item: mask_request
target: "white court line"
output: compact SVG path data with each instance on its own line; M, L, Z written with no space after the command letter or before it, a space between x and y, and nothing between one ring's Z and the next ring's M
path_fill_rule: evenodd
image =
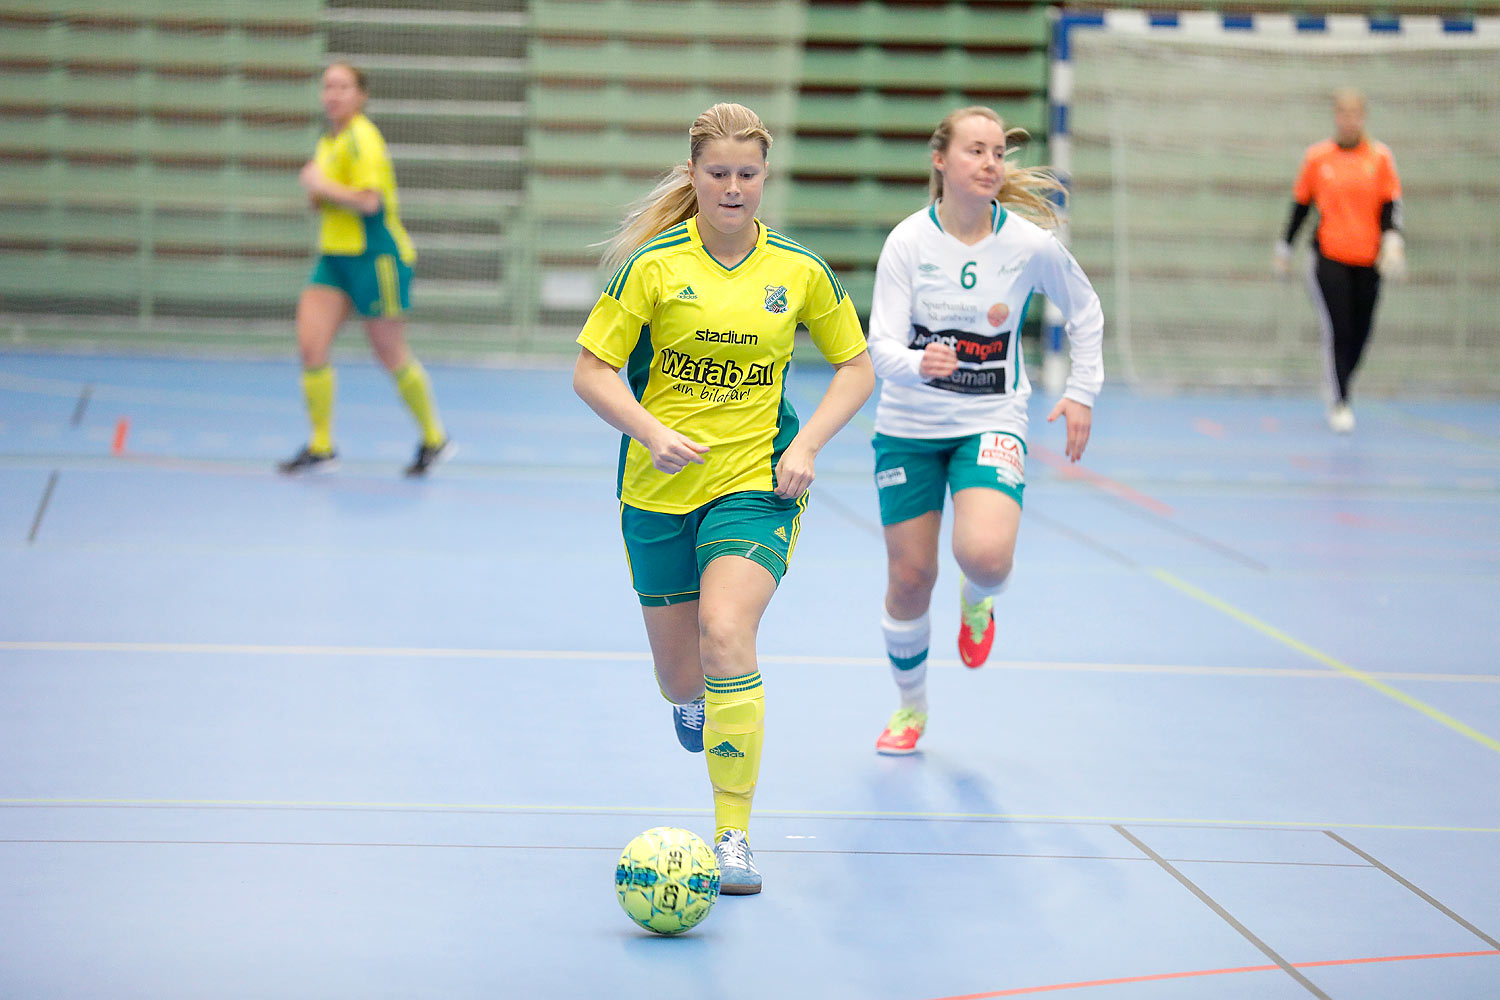
M0 809L121 809L286 811L291 812L402 812L592 817L602 815L702 816L714 814L711 807L632 805L568 805L527 803L393 802L373 801L257 799L0 797ZM1331 829L1500 834L1500 827L1485 827L1308 820L1272 820L1216 817L1165 816L1114 816L1070 814L897 810L782 809L757 807L756 816L762 819L957 822L977 822L1061 825L1115 825L1305 831L1323 833Z
M488 661L561 660L604 662L651 662L646 651L568 650L250 644L38 641L0 641L0 652L80 652L209 655L255 655L333 657L378 657ZM1196 665L1143 664L992 660L984 669L1208 676L1243 676L1340 679L1341 675L1322 668L1219 667ZM758 661L771 664L880 667L888 664L886 657L761 654ZM1500 683L1500 674L1442 674L1365 671L1369 676L1390 679L1463 683ZM931 658L928 664L946 669L963 666L958 659Z

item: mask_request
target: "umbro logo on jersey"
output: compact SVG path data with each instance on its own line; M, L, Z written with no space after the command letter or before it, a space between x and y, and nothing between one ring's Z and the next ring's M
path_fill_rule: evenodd
M919 270L925 273L933 273L942 269L938 265L930 263L924 263L919 266Z
M744 757L744 753L735 748L729 741L725 740L719 744L708 749L708 752L715 755L728 758L739 758Z
M684 287L676 296L679 300L688 301L695 301L698 297L690 285Z
M778 526L774 533L777 537L784 541L789 541L784 527Z

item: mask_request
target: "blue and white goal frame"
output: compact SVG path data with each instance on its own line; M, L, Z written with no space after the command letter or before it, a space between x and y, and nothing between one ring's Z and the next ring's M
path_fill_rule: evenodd
M1071 42L1074 32L1106 30L1139 35L1156 32L1203 37L1249 32L1284 38L1296 35L1314 35L1334 39L1404 36L1420 40L1461 34L1500 43L1500 17L1449 17L1434 15L1377 16L1350 14L1306 15L1282 13L1230 14L1207 11L1164 12L1128 9L1056 9L1054 15L1048 89L1049 104L1048 163L1065 186L1071 188L1072 166L1071 113L1074 79ZM1043 383L1049 391L1060 392L1067 374L1061 313L1048 303L1042 330ZM1067 215L1064 207L1059 235L1067 243Z

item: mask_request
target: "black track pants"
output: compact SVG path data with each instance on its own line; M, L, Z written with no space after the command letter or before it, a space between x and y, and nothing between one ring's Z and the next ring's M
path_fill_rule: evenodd
M1351 381L1367 343L1379 292L1380 278L1376 268L1344 264L1316 254L1311 289L1322 327L1326 369L1330 392L1339 403L1349 399Z

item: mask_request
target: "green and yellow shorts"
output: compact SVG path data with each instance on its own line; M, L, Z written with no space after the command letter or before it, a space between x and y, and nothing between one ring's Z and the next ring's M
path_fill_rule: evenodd
M621 525L632 581L642 606L660 606L698 600L701 574L710 561L725 555L743 556L765 567L779 584L787 569L800 529L800 517L807 504L807 493L796 499L784 499L771 492L747 491L726 495L685 514L671 514L644 510L621 504Z
M944 508L945 494L976 486L997 490L1013 498L1019 506L1023 503L1026 445L1023 439L1014 433L1001 431L938 439L916 439L876 434L873 441L876 461L875 475L882 525L889 526Z
M411 267L393 253L367 253L356 256L325 254L320 256L309 275L309 284L325 285L343 291L351 300L358 315L367 318L386 318L400 316L410 308Z

